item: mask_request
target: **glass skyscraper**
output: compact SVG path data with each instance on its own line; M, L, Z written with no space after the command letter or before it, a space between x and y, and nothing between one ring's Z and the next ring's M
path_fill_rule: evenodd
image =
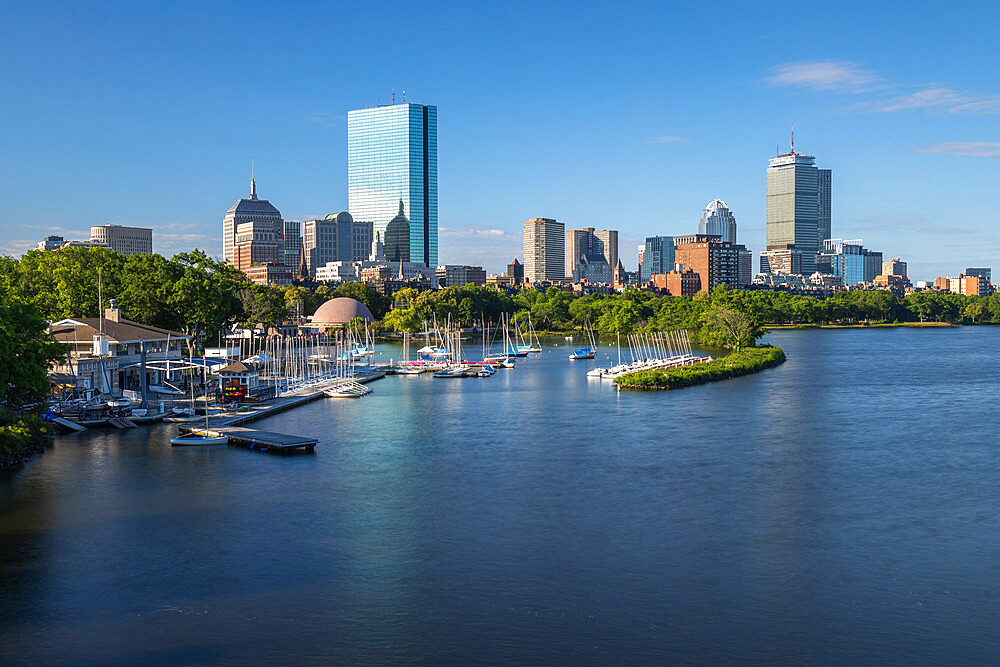
M348 111L348 183L349 211L355 221L373 223L374 231L384 238L387 225L398 213L401 200L409 219L410 256L403 261L422 263L431 268L436 267L438 259L437 106L404 103Z
M720 236L722 241L735 244L737 240L737 223L727 204L718 198L708 204L704 210L699 223L698 233L703 234Z
M640 270L640 281L644 283L650 281L653 275L666 273L674 269L675 249L674 238L670 236L655 236L646 238Z

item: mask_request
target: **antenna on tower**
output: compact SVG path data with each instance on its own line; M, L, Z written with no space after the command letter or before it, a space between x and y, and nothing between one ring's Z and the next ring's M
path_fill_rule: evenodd
M792 122L791 129L791 149L790 153L794 155L795 151L794 150L794 122Z
M395 92L393 87L392 92L392 104L395 104Z
M403 89L402 92L402 102L404 103L406 102L405 93L405 89Z

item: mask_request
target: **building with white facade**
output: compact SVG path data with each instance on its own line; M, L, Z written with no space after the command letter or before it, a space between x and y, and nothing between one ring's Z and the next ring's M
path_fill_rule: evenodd
M565 277L565 225L553 219L541 218L534 218L524 223L523 234L524 272L525 281L531 283L543 281L562 281Z

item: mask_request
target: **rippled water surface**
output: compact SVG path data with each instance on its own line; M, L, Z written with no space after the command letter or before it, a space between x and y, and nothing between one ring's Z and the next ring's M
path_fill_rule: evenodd
M260 422L258 427L319 438L314 456L279 457L231 448L170 448L171 426L65 436L19 472L0 478L0 663L32 663L532 662L992 662L1000 648L1000 460L996 418L999 328L783 331L769 337L789 354L785 365L750 377L668 393L620 393L583 375L594 362L569 362L565 342L488 379L386 378L364 400L321 400Z

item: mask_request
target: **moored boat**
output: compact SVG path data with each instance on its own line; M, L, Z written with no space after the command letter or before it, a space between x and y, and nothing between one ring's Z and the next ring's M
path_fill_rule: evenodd
M176 446L193 446L216 445L224 445L228 443L229 438L225 435L214 436L195 433L189 433L184 435L176 437L170 439L171 445Z

